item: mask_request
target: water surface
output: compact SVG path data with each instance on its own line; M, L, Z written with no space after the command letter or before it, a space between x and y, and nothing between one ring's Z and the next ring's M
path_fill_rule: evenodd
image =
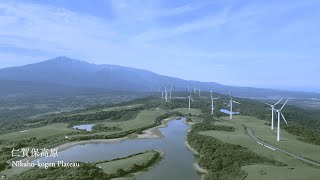
M83 125L79 125L73 126L74 129L78 129L88 131L92 131L92 127L96 124L81 124Z
M228 110L226 109L220 109L220 112L222 112L229 115L232 113ZM238 114L240 114L240 112L232 112L233 115Z
M59 152L59 156L55 158L43 158L38 160L41 162L56 162L63 159L66 162L73 162L77 161L88 162L94 162L104 160L109 160L148 150L161 150L165 152L165 156L163 158L156 166L152 167L149 171L137 174L137 179L146 180L182 179L183 180L197 180L201 179L199 174L194 169L193 165L196 161L196 159L192 153L188 151L184 144L186 132L190 127L183 122L185 119L180 120L176 120L168 122L168 127L159 129L164 137L156 139L138 139L126 140L121 142L77 145L66 150Z

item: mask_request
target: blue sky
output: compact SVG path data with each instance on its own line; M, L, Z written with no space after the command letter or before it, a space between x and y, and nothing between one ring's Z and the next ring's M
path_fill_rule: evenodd
M257 0L151 0L41 0L0 0L0 68L27 64L41 61L59 56L66 56L98 64L115 64L151 70L157 73L187 79L216 82L229 85L260 87L314 91L320 91L319 71L320 63L320 0L303 1L299 0L271 0L267 1Z

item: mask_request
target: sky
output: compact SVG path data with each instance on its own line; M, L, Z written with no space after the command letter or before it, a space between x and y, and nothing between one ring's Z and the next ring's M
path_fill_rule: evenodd
M145 69L161 74L190 80L209 81L229 85L312 91L320 91L320 58L320 0L303 1L299 0L200 0L93 0L0 0L0 68L15 66L39 62L61 56L67 56L74 59L78 59L97 64L113 64Z

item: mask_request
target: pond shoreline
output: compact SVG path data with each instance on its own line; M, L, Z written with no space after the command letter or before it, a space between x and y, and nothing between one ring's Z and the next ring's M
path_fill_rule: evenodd
M90 144L111 143L115 143L127 140L129 139L127 136L122 138L106 139L92 139L88 140L71 142L67 142L63 144L50 148L53 149L58 149L58 152L63 151L72 147L79 145ZM151 128L143 131L143 134L142 134L137 135L137 137L131 139L150 139L159 138L163 137L163 136L159 130L159 128L164 128L169 126L167 125L170 121L177 120L176 117L172 117L174 118L167 118L163 120L162 119L161 125L154 127ZM30 157L28 158L22 159L21 162L33 161L37 159L39 159L39 157Z
M178 121L184 121L182 122L190 127L185 131L185 138L190 131L191 126L197 123L187 122L183 118L182 120L176 117L172 117L170 118L166 118L161 121L161 125L147 129L143 131L142 130L142 134L133 133L134 136L127 136L122 138L108 139L94 139L82 141L70 142L65 143L57 146L53 146L54 148L58 148L58 152L63 151L70 148L78 145L89 144L98 144L102 143L105 144L112 143L116 143L128 140L137 139L153 139L162 138L165 136L161 134L161 128L165 128L168 127L168 123L175 120ZM203 180L204 175L209 172L208 171L201 167L197 162L197 160L196 160L192 162L192 163L194 171L198 173L202 178ZM195 149L191 147L187 141L186 137L184 140L184 144L186 148L190 151L191 151L194 156L199 156L200 154ZM33 161L41 158L37 157L37 158L32 157L34 158L28 158L21 160L25 162L28 161ZM159 160L159 161L151 166L143 170L148 171L158 164L161 160ZM165 152L160 150L156 151L161 152L160 159L161 159L165 156ZM131 174L135 177L141 173L144 171L138 171L140 172L133 173ZM121 179L126 179L126 177L122 177Z
M187 136L186 134L184 145L185 143L186 148L190 151L196 156L200 156L200 153L189 144L187 140ZM206 175L208 172L209 171L203 168L196 162L193 165L195 170L200 173L203 174L204 174L204 175L200 176L202 177L203 180L204 178L204 177L205 173ZM193 122L184 122L190 126L191 129L191 127L192 125L197 124ZM186 132L189 133L190 131L190 129Z

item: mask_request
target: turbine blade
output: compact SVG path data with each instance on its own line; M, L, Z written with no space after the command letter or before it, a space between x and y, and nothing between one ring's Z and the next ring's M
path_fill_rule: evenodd
M267 105L272 106L271 104L263 102L263 103Z
M286 124L288 125L288 124L283 114L281 112L281 115Z
M216 97L218 98L212 98L216 100L219 99L220 99L220 97Z
M284 98L280 99L276 104L275 102L274 106L281 102L283 99Z
M281 110L282 110L288 101L288 98L286 101L280 109Z

